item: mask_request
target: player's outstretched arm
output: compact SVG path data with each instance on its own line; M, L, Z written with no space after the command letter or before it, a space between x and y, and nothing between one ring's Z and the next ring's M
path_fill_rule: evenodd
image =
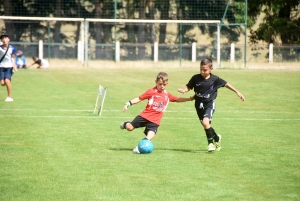
M194 99L194 97L195 95L191 96L189 98L179 97L177 101L175 102L180 102L193 101Z
M242 101L245 101L245 97L237 90L231 85L228 83L227 84L226 82L225 87L231 90L237 94Z
M139 103L141 101L139 97L138 97L136 98L135 98L125 103L124 108L123 106L123 111L127 112L126 111L129 109L127 108L131 106L131 105Z

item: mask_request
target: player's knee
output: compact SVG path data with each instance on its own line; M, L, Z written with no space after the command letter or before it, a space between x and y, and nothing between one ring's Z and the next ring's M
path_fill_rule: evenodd
M133 128L132 124L128 123L126 124L126 128L129 132L130 131L134 130L134 126Z

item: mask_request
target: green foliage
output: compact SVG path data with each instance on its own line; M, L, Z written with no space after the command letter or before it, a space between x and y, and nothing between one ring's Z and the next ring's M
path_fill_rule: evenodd
M298 34L300 30L299 25L299 11L298 7L300 3L300 0L284 1L278 1L260 0L252 3L254 4L249 3L249 9L248 13L252 21L249 22L255 21L259 15L264 14L263 23L260 24L258 29L254 31L251 31L251 43L256 43L260 40L264 41L268 43L283 44L285 45L290 44L300 44L300 38ZM249 23L250 28L254 23Z
M185 86L191 76L199 72L198 64L194 68L180 69L57 69L38 70L34 69L22 70L14 74L12 83L14 102L5 103L6 91L2 86L0 93L3 102L0 105L0 200L113 200L225 200L300 200L299 145L300 137L297 133L300 129L299 90L299 71L264 70L214 70L213 73L228 81L245 95L246 102L240 101L236 94L225 88L221 88L216 102L217 106L212 125L223 137L222 150L211 154L207 153L206 137L195 112L193 102L179 103L170 103L156 137L152 140L155 147L153 153L146 155L134 155L131 151L144 136L143 129L137 129L131 132L120 130L119 125L121 121L133 119L145 106L145 101L131 107L127 113L121 111L124 103L128 100L138 96L147 89L154 86L154 78L160 70L169 73L168 91L175 95L189 97L193 92L183 95L176 92L177 88ZM104 105L104 110L100 118L93 111L99 84L108 87L108 93Z

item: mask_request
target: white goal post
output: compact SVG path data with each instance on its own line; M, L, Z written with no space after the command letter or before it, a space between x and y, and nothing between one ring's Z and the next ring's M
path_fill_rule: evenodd
M44 17L22 17L4 16L0 16L0 20L13 20L36 21L44 21L53 22L58 21L69 22L67 21L74 22L81 22L80 31L80 38L78 42L78 54L77 56L79 61L82 61L82 63L87 63L89 56L89 47L90 43L89 36L90 35L89 30L89 22L98 22L120 24L124 24L128 23L137 24L175 24L186 25L191 24L198 25L200 24L212 26L217 26L216 37L216 51L217 67L220 67L221 55L220 34L221 20L155 20L133 19L105 19L83 18L66 18ZM121 50L116 46L121 43L119 43L115 37L114 39L115 51ZM115 62L119 59L117 51L115 52L116 57L115 58ZM154 50L158 51L157 44L153 44ZM157 55L154 55L154 61L157 61L158 59ZM195 61L195 55L192 55L192 60ZM195 50L195 46L193 44L193 51ZM44 45L39 45L42 47Z

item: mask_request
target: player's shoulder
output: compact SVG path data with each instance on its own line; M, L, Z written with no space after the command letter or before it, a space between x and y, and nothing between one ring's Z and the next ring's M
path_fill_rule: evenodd
M16 54L17 51L16 50L14 46L10 45L8 46L9 48L10 50L11 48L12 54Z
M211 74L211 79L215 79L214 80L221 78L217 75L213 74Z
M151 88L147 89L144 93L155 93L156 91L156 87Z
M10 45L8 45L10 49L12 49L16 50L14 46Z

